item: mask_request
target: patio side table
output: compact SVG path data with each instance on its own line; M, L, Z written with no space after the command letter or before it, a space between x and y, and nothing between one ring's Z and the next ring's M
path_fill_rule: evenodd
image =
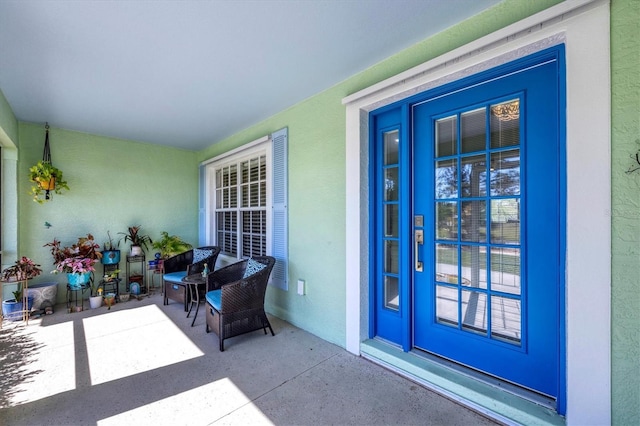
M190 296L190 304L189 309L187 314L187 318L188 318L192 310L194 302L196 305L196 310L192 322L191 326L193 327L197 316L200 303L200 292L198 287L206 285L206 280L200 272L196 274L192 274L185 277L182 280L187 286L189 288Z

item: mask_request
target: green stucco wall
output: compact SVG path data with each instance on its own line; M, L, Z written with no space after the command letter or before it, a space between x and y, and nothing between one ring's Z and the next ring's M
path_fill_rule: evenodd
M640 425L640 170L630 174L624 173L633 165L639 165L630 157L640 151L640 0L612 0L611 8L612 134L612 350L612 419L614 425Z
M0 145L9 141L2 141L2 136L5 135L14 145L18 143L18 127L16 118L10 106L1 90L0 91Z
M65 246L74 243L78 237L91 233L101 245L107 238L107 230L117 240L120 236L116 233L126 231L129 225L142 225L142 229L154 239L159 237L162 230L179 235L193 244L197 243L197 203L198 173L195 152L110 138L54 128L50 129L52 163L62 170L71 190L60 195L54 194L52 201L42 204L35 203L29 195L28 168L42 158L45 131L43 125L20 122L19 130L18 191L19 195L19 254L31 257L43 266L44 273L35 282L58 281L58 301L63 302L65 277L47 273L53 269L51 254L42 246L57 237ZM125 252L130 248L123 243L120 248ZM48 221L52 226L48 229L43 225ZM119 266L124 271L125 265L123 260Z

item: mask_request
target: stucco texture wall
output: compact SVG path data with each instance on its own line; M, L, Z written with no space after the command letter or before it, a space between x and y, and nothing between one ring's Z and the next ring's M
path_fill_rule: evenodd
M179 235L193 244L197 244L197 205L198 171L195 152L104 137L54 128L50 129L52 163L63 172L71 190L59 195L53 193L53 199L41 205L33 201L28 194L30 187L28 169L42 158L45 130L42 124L19 123L18 191L19 195L19 254L33 258L46 271L35 282L58 282L58 302L64 301L65 276L48 274L53 268L51 254L42 246L56 238L65 246L76 242L78 237L91 233L100 245L107 241L107 230L116 241L121 237L117 232L125 232L130 225L142 225L142 230L154 240L163 231ZM130 249L123 241L120 248L124 253ZM51 223L51 228L45 227L45 222ZM119 266L124 271L124 259ZM102 272L102 266L98 264L96 269ZM148 256L154 252L149 246Z
M639 166L632 157L640 151L640 0L613 0L611 4L611 19L612 135L612 412L613 425L623 425L640 424L640 170L626 174L630 167Z
M4 143L9 143L14 145L18 143L18 129L17 121L11 108L1 90L0 91L0 147ZM5 137L7 140L3 140L3 133Z

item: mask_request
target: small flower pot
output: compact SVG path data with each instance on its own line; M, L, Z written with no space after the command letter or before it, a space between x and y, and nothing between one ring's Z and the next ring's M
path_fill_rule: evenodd
M96 309L102 306L102 300L103 300L102 296L91 296L89 299L89 301L91 309Z

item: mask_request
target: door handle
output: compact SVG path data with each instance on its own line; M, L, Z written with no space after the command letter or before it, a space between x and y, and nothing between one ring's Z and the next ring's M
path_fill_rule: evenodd
M415 267L415 271L419 272L423 272L423 262L419 260L419 245L423 244L424 240L423 239L423 230L415 230L414 237L414 251Z

